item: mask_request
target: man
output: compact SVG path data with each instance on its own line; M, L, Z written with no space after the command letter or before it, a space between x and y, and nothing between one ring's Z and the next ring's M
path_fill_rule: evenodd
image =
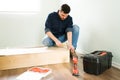
M55 45L59 47L62 47L62 43L66 41L68 41L68 48L70 51L70 53L75 53L75 50L77 46L77 44L79 33L79 27L77 25L73 25L72 17L69 15L71 9L70 9L69 5L65 4L63 4L58 12L53 12L48 15L45 25L45 30L46 36L43 40L43 44L46 46L55 46Z

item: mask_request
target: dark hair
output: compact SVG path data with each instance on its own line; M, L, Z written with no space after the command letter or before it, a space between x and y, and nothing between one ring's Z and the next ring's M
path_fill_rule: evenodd
M61 7L61 9L65 14L66 12L66 14L70 12L70 8L69 5L65 4L64 3Z

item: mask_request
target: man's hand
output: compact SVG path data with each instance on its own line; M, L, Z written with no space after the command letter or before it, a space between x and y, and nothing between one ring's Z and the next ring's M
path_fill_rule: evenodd
M72 51L70 52L73 52L73 54L75 50L72 44L68 44L68 49Z
M61 43L50 31L46 33L48 36L49 37L55 42L56 46L61 47L63 47L62 43Z
M62 43L58 40L56 42L55 40L56 46L61 47L63 47Z

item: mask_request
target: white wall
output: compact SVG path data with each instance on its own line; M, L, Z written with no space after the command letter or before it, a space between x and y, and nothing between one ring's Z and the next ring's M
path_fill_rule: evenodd
M72 9L71 15L74 17L74 22L78 24L80 27L80 33L78 46L77 50L83 53L89 53L95 50L107 50L112 52L114 57L113 58L113 62L115 65L116 66L120 66L120 43L119 45L120 37L120 5L120 0L76 0L72 1L68 0L66 2L71 5ZM64 0L63 0L63 4L64 2Z
M120 56L119 51L120 53L120 47L119 43L120 39L120 15L120 0L70 0L60 0L62 1L56 0L41 0L41 8L40 12L33 14L30 13L26 14L22 14L6 13L0 12L0 48L13 47L30 47L39 46L41 45L41 41L44 35L44 29L43 31L45 21L47 16L49 12L56 11L57 11L60 6L60 4L64 3L68 3L71 6L72 10L70 14L72 16L73 16L74 23L80 26L80 34L79 39L78 46L77 50L84 53L90 53L91 51L98 50L107 50L112 52L114 57L113 58L113 63L115 63L115 65L120 66Z
M0 12L0 48L6 48L23 47L34 47L39 46L41 45L41 41L44 35L44 24L47 16L50 12L57 11L60 3L59 0L54 0L50 1L46 0L40 0L40 11L38 12L25 12L27 13L23 12Z

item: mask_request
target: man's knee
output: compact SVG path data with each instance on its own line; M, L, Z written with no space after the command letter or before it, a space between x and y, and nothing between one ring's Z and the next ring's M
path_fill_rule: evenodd
M47 39L43 39L42 43L44 46L48 46L49 47L54 45L52 41L46 38Z
M80 27L77 25L73 25L73 29L75 32L79 32Z
M48 43L45 38L42 42L42 43L44 46L48 46Z

